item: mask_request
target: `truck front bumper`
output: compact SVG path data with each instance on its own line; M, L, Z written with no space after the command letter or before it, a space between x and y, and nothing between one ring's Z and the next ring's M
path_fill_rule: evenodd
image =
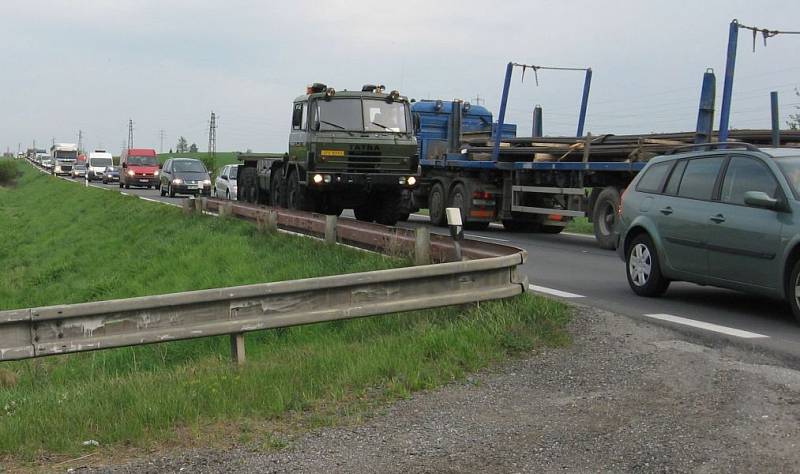
M307 172L307 183L310 188L316 189L321 191L357 187L361 187L368 189L375 187L394 187L408 189L413 189L419 181L419 177L411 173L405 175L397 174L378 174L344 173L319 171Z

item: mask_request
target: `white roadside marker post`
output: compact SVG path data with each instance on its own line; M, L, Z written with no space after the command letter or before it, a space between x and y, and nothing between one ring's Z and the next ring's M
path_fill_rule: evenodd
M463 226L460 208L446 208L446 214L447 220L451 235L454 241L455 255L456 261L461 261L463 258L462 251L460 242L464 239Z

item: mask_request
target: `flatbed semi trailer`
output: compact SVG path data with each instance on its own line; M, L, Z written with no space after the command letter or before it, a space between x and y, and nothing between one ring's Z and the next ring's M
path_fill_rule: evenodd
M650 158L694 142L695 133L632 135L608 135L576 137L516 137L516 125L495 123L487 108L458 101L449 102L425 100L412 104L417 138L420 145L421 180L414 192L413 209L428 208L431 222L436 225L444 225L446 207L460 207L465 228L484 229L492 222L501 222L509 231L560 233L573 218L585 216L593 223L596 239L602 248L614 249L615 243L613 234L621 193ZM772 136L768 130L731 131L730 139L768 146ZM782 132L782 142L800 142L800 132ZM494 140L499 136L500 144L496 147Z

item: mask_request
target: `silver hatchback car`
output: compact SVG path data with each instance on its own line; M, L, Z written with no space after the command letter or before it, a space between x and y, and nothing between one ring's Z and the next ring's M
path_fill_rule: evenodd
M634 179L622 196L617 229L619 255L626 263L627 279L632 290L640 296L657 296L663 294L674 279L744 291L787 300L796 318L800 321L800 148L756 148L750 144L726 144L726 149L704 144L705 149L655 157Z
M212 195L215 197L223 198L231 200L237 200L237 177L240 164L231 164L223 167L218 175L215 179L214 186L212 190Z

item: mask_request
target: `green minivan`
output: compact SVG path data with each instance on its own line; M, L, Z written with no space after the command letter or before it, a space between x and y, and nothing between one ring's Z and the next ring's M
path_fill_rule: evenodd
M800 180L800 148L759 148L743 143L715 143L688 147L677 152L653 158L631 183L622 196L616 230L620 257L625 261L627 278L632 291L641 296L659 296L666 291L671 281L685 281L754 293L786 300L790 303L795 318L800 321Z

